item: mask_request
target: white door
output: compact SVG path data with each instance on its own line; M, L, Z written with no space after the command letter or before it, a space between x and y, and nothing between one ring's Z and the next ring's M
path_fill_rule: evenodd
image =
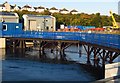
M29 23L30 27L29 25L30 29L31 30L32 30L36 31L37 29L37 24L35 20L30 20L30 25Z

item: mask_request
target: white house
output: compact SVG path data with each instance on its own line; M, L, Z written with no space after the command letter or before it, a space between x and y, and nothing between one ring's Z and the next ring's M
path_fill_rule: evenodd
M79 12L77 10L73 9L72 11L71 9L71 14L78 14Z
M0 4L0 11L6 11L6 9L4 5L5 4Z
M66 9L64 8L60 10L60 13L63 14L69 14L70 12Z
M6 3L0 4L0 11L6 11L10 12L10 10L11 8L9 3L8 2L4 2Z
M21 10L21 7L20 6L16 6L15 5L14 10L18 10L16 11Z
M36 10L32 7L29 11L34 11Z
M9 3L7 2L3 3L4 7L5 5L6 11L10 12L11 11L11 7Z
M16 5L14 6L11 5L11 11L17 11L21 10L21 7Z
M0 12L0 22L8 22L19 23L19 17L17 13L7 12Z
M45 10L45 8L41 6L37 7L34 7L35 11L38 12L44 12Z
M32 9L32 7L28 5L26 5L22 7L22 11L23 10L31 11Z
M51 8L50 8L49 12L54 13L59 13L59 10L57 8L53 7Z

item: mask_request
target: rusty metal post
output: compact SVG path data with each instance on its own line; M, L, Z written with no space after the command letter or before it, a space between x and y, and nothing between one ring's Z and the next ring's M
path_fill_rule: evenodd
M65 59L65 55L63 47L64 49L63 45L64 47L64 43L63 43L59 41L58 43L58 47L57 45L60 56L60 58L63 62Z
M13 53L15 53L15 48L16 48L15 44L15 40L13 40Z
M78 49L79 57L81 57L81 54L80 43L78 43Z
M24 44L24 48L26 48L26 44L25 41L26 43L25 39L23 43Z
M87 63L90 63L90 47L88 45L87 56Z
M94 52L93 50L94 56L94 66L97 65L98 65L97 60L97 48L94 47Z
M103 48L103 53L102 64L104 67L105 63L105 54L106 52Z
M105 77L105 56L106 52L103 48L103 53L102 64L103 74L104 79Z
M25 41L24 40L20 40L19 48L23 48L21 49L25 48Z
M62 48L62 43L60 42L58 42L58 50L60 55L60 59L63 60Z
M41 51L41 41L39 41L39 58L41 59L42 54Z
M17 47L15 45L15 40L13 40L13 48Z
M110 63L114 62L112 60L113 57L112 56L113 52L110 52L109 59L109 63Z

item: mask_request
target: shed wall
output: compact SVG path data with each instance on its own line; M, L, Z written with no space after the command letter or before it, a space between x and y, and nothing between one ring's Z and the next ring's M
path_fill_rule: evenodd
M23 19L24 17L24 27L25 29L23 30L37 31L55 31L56 29L55 30L56 23L55 25L56 21L54 17L43 17L45 16L41 17L43 16L39 17L31 17L27 16L25 17L24 15Z

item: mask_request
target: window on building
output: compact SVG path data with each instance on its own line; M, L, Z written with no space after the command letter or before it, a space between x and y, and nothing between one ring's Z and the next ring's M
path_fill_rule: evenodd
M47 25L46 29L49 30L49 27Z
M2 27L3 31L7 31L7 25L5 24L3 24L3 29Z
M19 28L19 26L16 26L16 28Z
M47 18L46 21L47 22L48 22Z

